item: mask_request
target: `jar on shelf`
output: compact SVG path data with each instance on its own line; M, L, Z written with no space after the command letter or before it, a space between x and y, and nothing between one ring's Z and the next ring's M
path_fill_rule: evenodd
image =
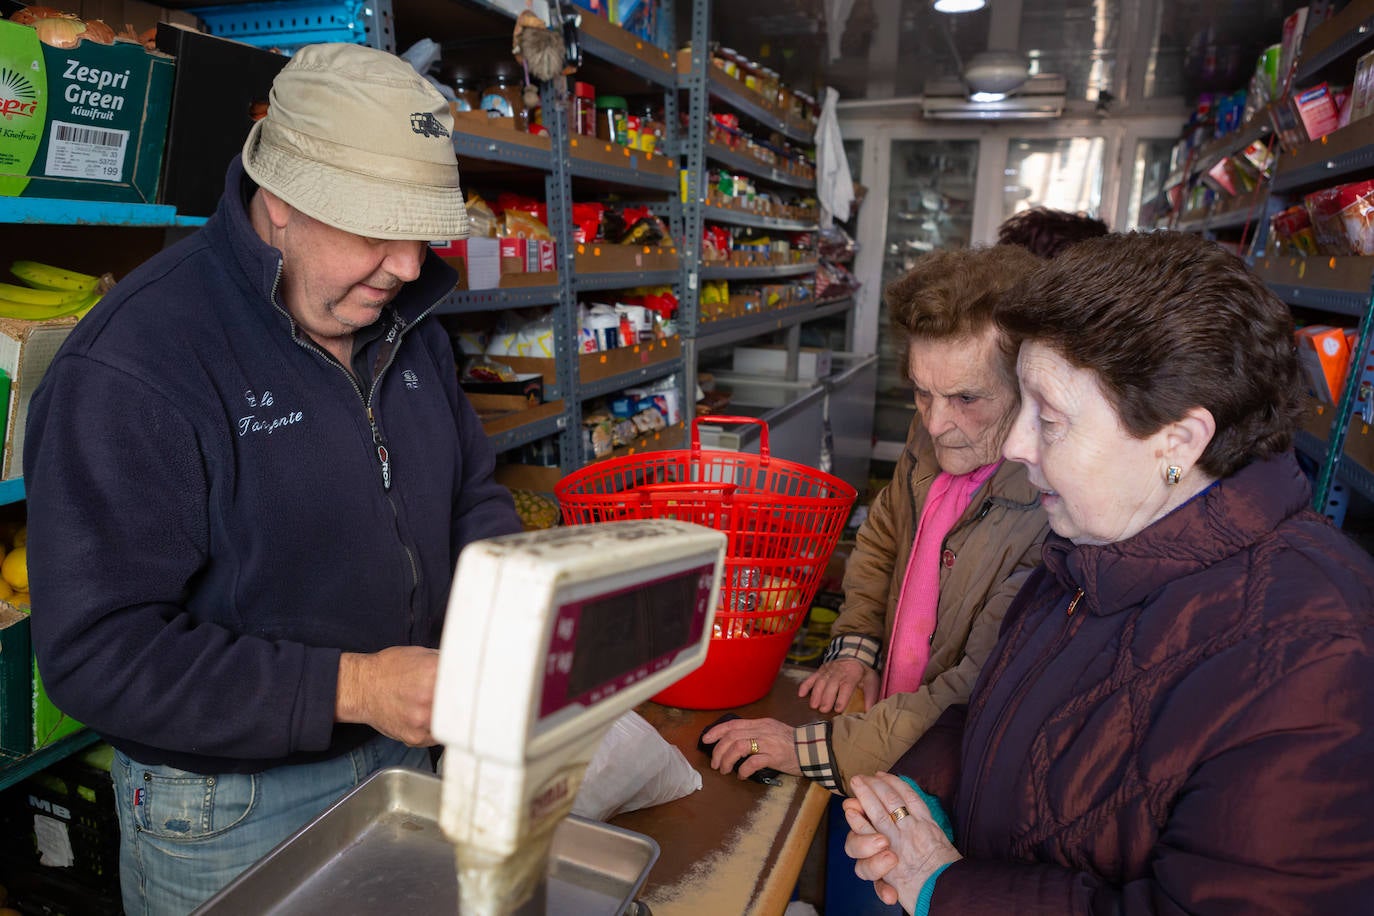
M777 92L777 104L779 115L785 119L799 119L796 97L792 89L784 83L779 80Z
M759 91L764 97L767 103L775 108L778 104L779 74L770 68L760 67L759 73L760 77Z
M654 105L650 104L645 104L640 111L639 118L640 123L639 148L648 153L663 152L663 140L665 129L665 124Z
M721 67L726 75L734 79L742 79L741 68L742 56L732 49L725 47L719 48L719 58L721 62Z
M482 92L481 105L490 118L510 117L514 119L514 128L520 132L528 129L528 114L523 99L523 92L514 75L507 71L501 71L494 75Z
M579 81L574 83L573 102L573 113L571 123L572 130L580 135L589 136L596 136L596 122L595 87L588 83Z
M467 75L454 73L450 77L450 82L455 95L454 104L457 111L472 111L481 110L481 96L476 85Z
M760 64L746 58L742 58L740 64L740 77L746 88L756 92L761 92L761 85L762 81Z
M597 96L595 101L596 111L596 136L602 140L628 146L627 126L628 105L624 96Z

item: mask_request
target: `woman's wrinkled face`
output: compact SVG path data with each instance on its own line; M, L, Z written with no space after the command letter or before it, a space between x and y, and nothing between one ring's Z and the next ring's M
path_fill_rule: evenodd
M1140 439L1126 431L1094 372L1071 365L1055 351L1033 341L1022 344L1017 364L1022 403L1004 447L1005 458L1027 465L1029 481L1041 491L1041 500L1054 532L1078 544L1110 544L1133 536L1169 510L1171 493L1160 472L1165 456L1164 432Z
M915 391L915 405L932 440L941 470L959 476L997 460L1018 404L1016 387L1004 370L998 330L991 327L973 336L936 340L912 338L908 351L909 372Z

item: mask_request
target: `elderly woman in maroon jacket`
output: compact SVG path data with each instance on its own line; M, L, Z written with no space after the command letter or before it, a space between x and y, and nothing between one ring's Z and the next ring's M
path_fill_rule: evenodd
M999 642L964 710L951 709L896 768L952 807L952 843L940 827L941 805L890 774L853 778L847 849L884 899L917 913L1142 913L1323 914L1374 912L1374 561L1308 507L1311 492L1290 448L1301 386L1288 311L1237 258L1196 237L1163 232L1086 241L1043 267L999 308L998 322L1020 345L1018 369L1023 401L1003 454L1026 465L1051 522L1043 559L1008 611Z

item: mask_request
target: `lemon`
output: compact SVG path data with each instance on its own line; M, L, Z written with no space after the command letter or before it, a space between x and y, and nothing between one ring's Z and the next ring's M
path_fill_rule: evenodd
M27 591L16 591L7 599L10 604L19 609L26 611L31 610L31 604L30 593Z
M10 600L14 594L14 590L10 587L8 583L0 579L0 600Z
M20 546L9 552L0 563L0 577L16 590L27 591L28 587L28 578L26 558L26 547Z
M12 543L12 547L22 547L26 546L27 538L27 526L22 526L13 534Z

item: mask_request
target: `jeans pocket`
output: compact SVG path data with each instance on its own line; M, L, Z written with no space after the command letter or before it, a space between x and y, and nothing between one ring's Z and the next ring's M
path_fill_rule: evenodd
M242 774L202 775L163 766L140 766L134 763L131 774L136 789L135 818L139 830L152 837L176 840L190 840L210 838L232 829L247 818L255 806L258 796L258 776Z

